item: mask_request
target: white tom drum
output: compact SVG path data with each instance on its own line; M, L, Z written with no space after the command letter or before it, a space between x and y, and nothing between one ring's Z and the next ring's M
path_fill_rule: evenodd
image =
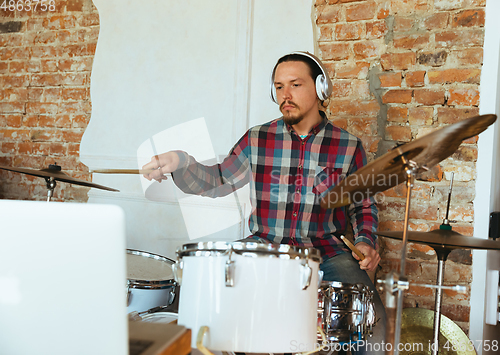
M204 346L210 350L261 353L271 353L296 352L296 349L313 349L316 342L317 324L318 272L321 259L318 249L302 248L285 245L264 244L253 242L207 242L183 245L177 252L179 259L174 266L174 272L178 281L182 283L179 302L179 324L193 330L192 347L196 347L196 336L201 326L208 326L209 329L205 336Z
M137 250L127 249L127 312L143 312L156 307L167 306L172 303L175 296L174 292L176 284L173 275L172 267L174 261L165 257L151 253Z

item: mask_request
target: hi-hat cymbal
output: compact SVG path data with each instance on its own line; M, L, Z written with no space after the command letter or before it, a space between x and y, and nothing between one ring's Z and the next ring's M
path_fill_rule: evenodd
M439 229L427 232L413 231L408 231L408 240L412 242L424 244L434 248L453 249L479 249L500 250L500 241L496 241L488 239L483 239L465 236L451 230ZM376 235L402 240L403 238L403 231L388 231L386 232L377 232Z
M372 197L378 192L382 192L407 180L403 158L413 161L416 165L415 174L422 173L453 154L458 148L463 140L474 136L482 132L496 120L496 115L488 115L476 116L442 128L406 144L396 147L381 157L366 165L354 173L348 176L330 191L321 201L321 207L326 208L335 208L344 206L354 202L360 202L366 198Z
M120 192L118 190L101 185L93 183L83 180L71 177L60 170L60 167L56 165L51 165L49 168L40 170L25 168L2 166L0 166L0 169L41 177L47 178L51 178L54 180L84 186L101 189L109 191Z

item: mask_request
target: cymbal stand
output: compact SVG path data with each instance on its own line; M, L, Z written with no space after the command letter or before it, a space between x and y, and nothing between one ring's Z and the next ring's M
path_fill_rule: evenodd
M387 355L398 355L398 344L400 343L402 319L403 301L403 293L408 287L408 283L405 276L406 258L407 247L410 205L411 201L411 194L414 181L414 176L418 167L414 161L408 160L404 154L399 156L403 163L406 176L406 181L407 191L405 213L404 221L403 238L400 273L399 275L393 275L391 280L386 281L386 292L394 294L397 290L397 302L394 302L394 296L387 295L386 300L388 304L387 309L388 319L388 323L393 323L395 326L390 325L387 333L387 343L391 342L391 348L387 347L386 352ZM397 303L396 309L394 309L394 303ZM392 285L388 286L387 282Z
M54 190L57 184L56 179L55 181L53 177L45 177L46 184L48 191L48 195L47 202L50 202L51 198L53 195Z
M435 299L435 310L433 328L433 332L432 355L437 355L439 348L439 339L441 316L442 301L443 297L442 289L444 277L445 262L452 249L441 247L434 247L438 259L437 282L438 288L436 288ZM451 230L448 217L449 217L449 212L451 197L454 174L452 172L447 204L446 215L440 228L441 229Z

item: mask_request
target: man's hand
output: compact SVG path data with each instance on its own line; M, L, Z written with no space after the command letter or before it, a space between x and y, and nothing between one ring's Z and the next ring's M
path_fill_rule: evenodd
M176 152L168 152L162 154L153 156L150 163L146 164L141 168L144 170L149 169L156 170L148 174L144 174L143 176L150 181L154 179L155 180L161 183L162 180L166 180L168 178L164 175L177 170L179 163L179 158Z
M362 270L373 271L375 270L381 258L376 250L368 244L363 242L360 242L355 245L358 250L365 256L364 260L359 262L360 267ZM353 251L352 256L357 260L361 260Z

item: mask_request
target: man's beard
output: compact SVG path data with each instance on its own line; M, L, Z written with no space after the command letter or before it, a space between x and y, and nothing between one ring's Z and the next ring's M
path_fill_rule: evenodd
M294 103L290 101L284 101L280 106L280 110L282 113L284 122L291 126L295 125L299 123L304 119L303 115L301 115L293 116L290 111L283 111L283 107L285 104L292 105L297 108L299 107Z

